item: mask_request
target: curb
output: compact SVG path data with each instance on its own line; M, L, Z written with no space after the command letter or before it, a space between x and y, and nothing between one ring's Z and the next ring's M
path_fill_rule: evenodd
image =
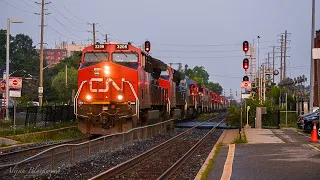
M29 133L22 134L5 137L9 139L13 137L20 137L34 135L45 134L54 132L63 130L77 128L77 126L68 126L70 127L58 128L60 129L55 129L44 131Z
M195 180L201 180L202 175L203 173L206 169L208 165L210 160L214 155L215 151L217 148L218 144L220 144L223 140L227 133L227 131L223 131L222 135L220 137L209 154L206 160L197 174L195 178Z

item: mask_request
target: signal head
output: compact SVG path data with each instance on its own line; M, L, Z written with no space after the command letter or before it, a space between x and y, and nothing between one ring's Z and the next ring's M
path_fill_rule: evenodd
M248 76L244 76L243 79L243 81L249 81L249 77Z
M246 71L249 67L249 61L246 57L243 61L243 67Z
M243 50L246 54L249 49L249 45L248 41L244 41L243 44Z
M150 51L151 45L149 41L145 41L145 51L148 52Z

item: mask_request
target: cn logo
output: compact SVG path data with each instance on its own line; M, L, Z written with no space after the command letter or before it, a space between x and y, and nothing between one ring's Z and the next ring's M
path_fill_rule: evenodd
M103 82L103 78L91 78L89 83L90 87L90 91L93 92L108 92L109 90L109 84L112 83L112 84L115 88L116 89L119 91L120 89L120 87L110 78L106 80L105 85L106 88L104 89L94 89L93 86L93 82ZM123 88L123 84L121 84L121 89Z

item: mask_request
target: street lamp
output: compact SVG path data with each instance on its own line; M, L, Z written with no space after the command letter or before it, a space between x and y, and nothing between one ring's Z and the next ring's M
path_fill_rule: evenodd
M9 68L9 54L10 38L10 23L22 23L22 21L17 19L13 19L7 18L7 37L6 54L6 120L9 120L9 89L9 75L10 77Z

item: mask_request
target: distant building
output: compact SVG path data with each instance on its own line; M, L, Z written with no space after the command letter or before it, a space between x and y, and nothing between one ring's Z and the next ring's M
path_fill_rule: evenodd
M67 41L61 41L63 42L58 45L56 45L56 49L62 49L67 51L67 57L70 57L74 52L81 51L86 47L91 46L87 44L77 44L74 42L73 42L70 44L67 43Z
M44 59L48 65L53 64L54 64L67 57L68 57L67 54L67 50L63 49L44 49ZM37 51L40 55L40 50L38 50Z

